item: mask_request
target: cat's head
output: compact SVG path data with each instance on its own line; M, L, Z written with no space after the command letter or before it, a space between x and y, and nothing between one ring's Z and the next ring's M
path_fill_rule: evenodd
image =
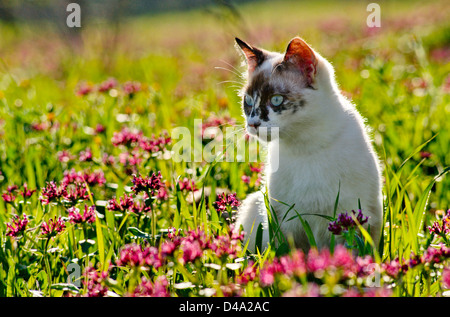
M329 97L336 93L333 68L328 62L317 53L301 38L297 37L291 40L284 54L268 51L254 47L237 38L236 42L243 53L247 62L248 70L247 82L242 90L242 100L246 123L246 128L249 134L263 138L274 139L278 133L280 138L291 138L311 126L327 113L327 105ZM277 133L270 133L278 128Z

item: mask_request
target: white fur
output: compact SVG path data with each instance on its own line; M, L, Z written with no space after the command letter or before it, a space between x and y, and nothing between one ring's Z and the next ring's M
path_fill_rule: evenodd
M268 143L268 162L266 162L265 179L270 200L280 222L289 208L280 202L290 205L295 204L294 209L301 214L319 214L332 216L336 198L339 191L339 201L337 213L356 211L360 202L363 214L369 217L369 225L374 242L378 245L382 222L382 198L380 169L378 159L371 144L364 121L352 103L341 94L334 79L334 70L330 63L316 53L318 61L317 70L313 89L303 89L301 93L306 102L305 106L294 114L278 115L270 113L268 122L262 122L261 127L279 127L279 138ZM237 226L242 225L249 243L250 250L254 248L256 232L259 223L263 223L264 231L263 246L269 242L266 208L262 191L247 196L238 213ZM297 214L292 209L281 225L281 229L286 237L293 236L296 246L308 249L309 245L300 220L286 221ZM321 217L313 215L303 217L310 225L319 248L329 246L331 234L327 229L329 221ZM282 59L284 55L271 53L270 58L259 71L271 71L270 66ZM273 159L279 159L276 171L271 171ZM247 126L249 133L255 133L255 130Z

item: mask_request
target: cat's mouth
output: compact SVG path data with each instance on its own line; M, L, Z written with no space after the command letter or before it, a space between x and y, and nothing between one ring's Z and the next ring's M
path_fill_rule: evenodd
M248 124L246 129L248 134L252 135L253 136L258 136L258 128L260 127L248 126Z

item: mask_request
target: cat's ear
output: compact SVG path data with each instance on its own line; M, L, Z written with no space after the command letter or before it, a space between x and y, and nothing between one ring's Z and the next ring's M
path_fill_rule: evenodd
M305 77L309 85L313 84L314 80L317 70L317 59L313 50L309 47L307 43L300 38L295 36L290 42L288 46L284 58L284 62L292 64L296 66L301 70Z
M257 48L251 46L238 38L235 38L236 42L241 49L245 56L247 61L248 69L250 73L254 71L257 67L263 63L265 59L265 55L263 51Z

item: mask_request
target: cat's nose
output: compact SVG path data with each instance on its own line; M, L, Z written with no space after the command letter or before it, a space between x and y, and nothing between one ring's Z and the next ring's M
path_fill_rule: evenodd
M255 122L247 124L251 127L255 128L256 130L261 124L261 122Z

